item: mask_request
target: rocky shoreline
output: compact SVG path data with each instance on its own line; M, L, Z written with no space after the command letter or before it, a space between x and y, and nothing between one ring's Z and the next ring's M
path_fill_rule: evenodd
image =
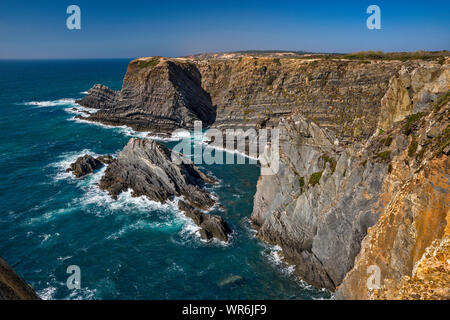
M217 239L221 241L227 242L231 233L229 225L219 216L206 213L216 202L210 193L204 190L204 185L217 183L215 179L203 173L189 160L185 158L180 154L170 150L162 144L150 139L144 139L132 138L115 159L110 156L102 156L95 159L89 155L80 156L67 170L72 172L75 176L79 178L91 173L100 168L104 164L108 165L99 183L100 189L108 192L113 199L117 199L119 194L130 189L135 197L144 196L151 200L163 203L173 200L179 196L184 200L178 200L178 208L198 226L201 238L205 240Z
M191 128L194 120L201 120L210 128L227 129L270 128L276 126L281 130L280 141L281 169L274 176L261 176L258 182L251 219L261 239L282 248L285 260L294 265L296 275L311 284L337 292L337 298L361 299L383 297L363 288L368 276L358 265L363 253L373 254L374 250L366 248L368 239L386 215L400 185L408 184L430 168L437 157L443 163L438 172L448 178L448 96L450 72L449 59L443 61L350 61L341 59L315 60L242 57L235 59L201 59L152 57L134 60L129 65L122 89L118 93L100 85L95 85L79 103L84 106L101 110L86 119L109 124L128 125L137 130L168 133L179 128ZM413 276L413 267L433 240L441 239L442 232L426 234L426 241L418 234L410 242L424 242L419 249L402 253L408 267L384 268L385 264L403 265L393 261L377 261L384 273L383 281L399 283L401 276ZM376 250L394 255L397 243L385 243ZM187 214L200 223L202 216L181 203ZM403 208L405 215L418 214L415 204ZM448 214L448 198L435 205ZM427 140L431 135L440 139L437 145ZM448 180L440 187L448 193ZM446 225L444 214L438 225ZM398 231L397 237L405 237L404 231ZM435 113L438 103L442 111ZM400 162L407 170L400 170ZM421 137L427 129L426 139Z
M205 127L224 129L257 129L277 126L280 130L280 170L273 176L261 176L258 181L251 220L261 240L282 247L284 259L295 266L295 274L308 283L334 291L337 299L450 299L448 260L450 256L449 173L450 62L448 57L440 61L353 61L342 59L302 59L243 56L229 59L173 58L154 57L137 59L130 62L121 91L114 91L102 85L95 85L82 100L77 101L80 105L99 110L82 118L110 125L126 125L136 130L168 135L178 128L190 129L195 121L202 121ZM199 226L202 238L227 241L232 230L222 218L205 212L216 203L202 185L215 182L189 162L173 162L168 149L150 139L131 139L117 158L81 157L67 169L80 177L107 165L99 186L113 197L130 188L135 196L144 195L155 201L164 202L179 196L178 207ZM375 266L381 271L381 284L375 289L366 286L371 277L366 268Z

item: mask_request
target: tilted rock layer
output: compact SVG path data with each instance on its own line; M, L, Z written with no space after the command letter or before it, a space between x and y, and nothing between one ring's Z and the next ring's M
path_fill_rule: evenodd
M427 241L420 240L420 235L408 233L409 237L421 243L421 247L414 252L417 260L433 240L441 237L440 228L445 227L449 201L448 168L449 139L448 128L448 94L444 92L421 94L430 98L422 113L413 114L413 108L403 114L408 119L393 124L394 128L386 132L382 130L376 131L369 139L346 146L333 142L333 136L322 126L316 124L300 114L294 114L280 121L280 166L277 174L261 176L258 182L251 219L258 229L258 236L270 243L280 245L286 260L296 266L295 273L311 284L333 290L344 282L336 295L340 298L365 298L365 294L359 295L366 287L367 274L365 267L351 279L348 273L354 266L356 257L361 250L361 243L366 237L369 228L378 223L397 195L393 186L397 188L416 175L425 175L417 185L404 192L405 196L421 199L423 206L427 206L432 219L421 223L420 228L428 232ZM414 258L408 250L403 255L385 263L390 267L383 274L411 275ZM405 220L396 225L388 223L385 228L390 232L404 236ZM381 243L366 250L372 253L377 247L381 255L387 254L394 243ZM433 176L427 173L432 167L438 153L442 158L434 170L441 180L433 182ZM346 281L356 281L351 290L346 290ZM394 244L402 250L406 250L404 241ZM440 75L447 71L448 66L441 66ZM441 106L440 112L433 109L436 103ZM387 115L383 113L379 115L379 123ZM450 89L447 76L445 90ZM391 86L385 95L391 95ZM430 68L431 73L437 72L434 68ZM411 73L415 73L419 69L412 69ZM425 75L426 82L431 79ZM421 88L431 84L427 82Z
M298 59L243 56L229 59L153 58L136 59L130 63L121 91L116 92L97 84L79 104L100 110L87 119L115 125L128 125L138 130L168 133L177 128L191 128L194 121L201 120L207 126L222 129L278 127L280 131L279 171L259 177L251 219L261 239L281 246L286 260L295 265L295 274L313 285L337 291L336 297L354 299L405 297L419 287L425 293L415 298L444 296L449 271L444 262L447 248L445 234L448 211L448 121L449 59L441 61L354 61L338 59ZM376 292L367 292L367 265L380 266L384 286ZM424 282L439 278L441 289L428 286L430 293L426 294ZM269 164L275 160L267 155L263 156ZM131 153L122 158L135 158Z
M209 177L203 173L192 163L175 152L171 152L168 148L151 139L144 139L132 138L119 154L116 160L112 161L108 166L99 183L100 188L108 191L113 198L117 198L118 194L131 188L133 196L145 196L152 200L164 203L169 200L173 200L176 196L183 196L190 203L198 208L207 209L211 207L215 202L209 193L202 189L203 184L208 183L213 183L214 179Z
M381 197L384 202L379 219L369 230L361 245L361 250L355 260L353 268L346 276L337 292L337 298L366 299L450 299L450 193L450 158L450 105L446 105L422 116L402 121L387 134L393 137L392 144L395 147L400 139L407 139L406 148L393 157L390 164L391 170L384 180ZM370 277L369 266L377 266L380 271L380 284L381 288L370 290L366 284Z
M216 183L215 179L201 172L192 162L181 155L170 150L165 146L153 140L132 138L119 154L117 159L108 159L109 163L107 168L99 183L100 188L109 192L114 199L121 193L131 188L133 196L145 196L151 200L163 203L173 200L177 197L183 197L184 200L178 200L178 207L200 227L200 234L203 239L208 240L216 238L222 241L227 241L231 230L227 223L219 216L206 213L201 211L212 207L215 203L212 195L203 188L206 183Z

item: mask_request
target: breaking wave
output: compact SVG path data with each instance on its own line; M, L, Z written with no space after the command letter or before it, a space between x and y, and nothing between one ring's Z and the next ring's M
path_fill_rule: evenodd
M32 101L23 103L21 104L26 105L38 107L47 107L60 106L71 105L75 104L75 99L67 98L62 98L64 99L60 99L51 101Z

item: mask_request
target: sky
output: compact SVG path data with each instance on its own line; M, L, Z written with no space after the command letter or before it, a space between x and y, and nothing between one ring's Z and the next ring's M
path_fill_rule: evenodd
M143 56L180 56L208 52L225 52L241 50L293 50L313 52L333 52L342 53L368 50L399 51L432 50L450 50L450 1L425 0L421 1L345 1L329 0L292 1L236 0L208 1L144 1L130 0L122 1L42 0L38 1L0 0L0 59L67 59L90 58L133 58ZM68 5L79 5L81 12L81 30L69 30L66 26L66 21L69 16L66 12ZM367 6L377 4L381 10L381 30L368 30L366 20L371 15L366 13Z

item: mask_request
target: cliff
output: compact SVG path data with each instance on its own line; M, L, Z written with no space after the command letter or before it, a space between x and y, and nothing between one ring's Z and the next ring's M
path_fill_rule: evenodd
M215 110L211 103L211 98L200 85L200 74L191 64L158 57L154 58L143 58L132 61L129 65L123 83L122 91L116 92L102 85L95 85L84 98L78 101L81 105L99 110L98 112L90 116L89 120L96 121L111 125L126 125L140 131L151 131L161 133L169 133L176 128L188 128L193 126L193 121L200 120L207 126L214 122Z
M365 268L371 264L366 264L357 273L353 270L355 258L361 250L361 242L365 239L369 229L379 222L396 197L395 189L422 172L423 179L402 194L409 197L422 197L422 206L433 208L428 210L439 228L446 225L445 215L448 211L448 167L447 156L449 152L448 119L448 92L448 66L426 64L410 70L410 76L425 70L436 75L433 81L428 74L419 89L433 88L419 96L425 100L413 99L417 91L410 90L407 97L417 105L422 101L426 101L422 107L423 112L415 113L412 102L408 112L393 108L394 113L408 115L407 119L394 124L394 128L386 132L381 129L375 132L369 139L347 146L334 143L323 127L307 119L300 114L294 114L280 122L280 168L277 175L260 177L254 201L254 209L251 218L258 230L258 236L270 243L280 245L286 261L296 266L295 273L309 283L334 291L346 279L337 294L338 298L364 298L363 292L368 275ZM413 260L404 256L385 262L390 268L381 271L386 276L391 274L411 275ZM419 260L426 247L441 236L439 230L429 226L428 222L422 222L421 228L428 231L428 239L415 254ZM402 100L386 99L398 88L395 75L391 81L380 108L386 107L386 100L393 105L400 105ZM393 234L403 234L404 221L395 226L389 221L384 228ZM386 255L390 248L388 243L380 243L367 249L372 255L376 247L380 255ZM399 260L411 267L394 271L393 263L397 268ZM440 96L441 111L435 111L432 106ZM382 123L389 115L385 112L381 112L377 123ZM433 169L440 180L435 182L428 171ZM440 162L434 164L435 159L438 154L443 156ZM420 243L420 235L408 235ZM445 83L441 86L441 75L445 75ZM353 281L352 289L348 289L347 283ZM412 214L408 210L407 217Z
M445 264L448 246L446 235L448 207L448 96L450 72L449 58L436 61L413 60L404 62L392 60L304 59L300 58L240 56L228 58L219 57L206 59L195 57L170 59L157 57L138 59L130 62L121 91L116 92L97 84L79 104L100 109L88 119L109 124L129 125L138 130L168 133L177 128L191 128L194 120L202 120L205 125L220 129L279 127L280 131L280 169L276 174L261 176L258 181L251 218L261 240L282 246L284 259L295 266L295 273L307 282L336 292L336 298L353 299L406 297L406 292L422 291L424 295L410 297L436 297L448 279L448 268ZM376 292L367 292L367 267L371 265L380 266L384 286ZM443 279L428 296L424 287L429 279ZM268 155L264 155L269 164L271 160Z
M276 125L281 117L299 110L345 141L369 137L376 128L380 109L380 102L388 87L390 78L399 71L402 64L397 61L376 61L370 62L331 60L262 58L244 57L237 59L212 59L204 60L180 58L165 58L153 57L134 60L130 63L123 82L122 90L117 92L101 85L94 86L84 98L78 102L82 105L100 110L87 119L113 125L128 125L139 131L170 132L178 128L191 128L194 120L202 120L204 127L211 126L221 129L232 128L257 128Z
M450 253L450 158L450 107L447 93L447 103L424 114L416 114L399 123L390 131L383 135L383 139L393 137L392 146L403 145L399 153L392 157L389 165L390 171L383 181L381 198L385 204L381 207L380 219L369 230L361 245L361 249L352 268L337 291L337 298L368 299L450 299L450 269L449 265ZM380 269L380 289L369 290L366 284L370 275L367 270L372 264Z
M0 300L38 300L39 298L32 288L21 278L17 274L1 257L0 259Z

